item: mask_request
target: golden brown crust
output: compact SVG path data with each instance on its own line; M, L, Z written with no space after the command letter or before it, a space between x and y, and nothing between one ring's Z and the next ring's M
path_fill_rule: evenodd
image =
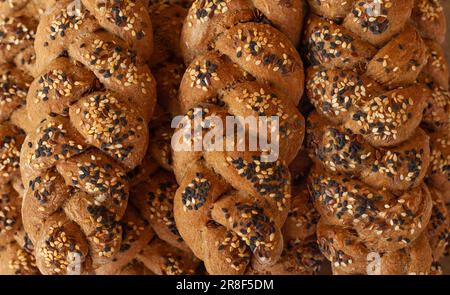
M130 183L126 174L140 164L145 156L148 140L147 124L150 120L155 104L155 82L145 62L151 57L152 31L147 9L143 1L131 0L118 2L112 1L83 0L83 7L80 15L69 17L67 8L70 1L59 1L42 18L37 31L35 46L39 73L32 85L27 98L27 110L32 126L22 150L22 176L25 186L23 208L24 226L36 248L35 254L38 267L45 274L68 274L74 266L80 273L115 272L128 262L140 249L131 248L126 254L121 252L135 236L129 232L147 226L131 213L126 214ZM147 231L136 239L144 246L150 237ZM139 224L135 227L128 223Z
M22 200L17 193L10 185L0 185L1 192L0 201L0 245L3 245L13 240L22 227L21 217L20 213Z
M41 15L45 12L47 8L52 7L57 0L0 0L0 15L15 15L20 14L25 15L29 17L36 18Z
M279 157L276 162L265 162L262 150L252 152L235 150L226 152L214 151L197 152L173 151L173 169L180 186L174 199L174 215L180 234L197 257L204 261L208 274L244 274L252 260L267 268L275 264L283 251L282 227L289 212L291 195L290 178L288 167L299 151L304 138L304 119L296 108L303 93L303 64L292 43L297 43L299 26L291 25L301 22L303 10L302 1L215 1L196 1L190 9L183 28L181 44L184 60L191 63L182 78L179 95L179 108L186 120L192 120L194 115L201 111L206 120L218 118L224 122L227 115L245 117L278 116L280 120ZM214 128L205 128L204 136L211 135ZM258 131L244 126L247 133L254 134Z
M196 274L199 266L199 261L191 253L183 251L168 244L156 238L143 248L141 252L138 254L136 259L140 262L153 273L157 275L191 275Z
M130 204L129 204L126 212L121 222L122 232L122 242L118 254L114 257L113 261L106 264L96 270L96 274L103 275L120 274L133 260L143 248L145 246L154 238L154 232L148 222L140 216L139 212Z
M356 175L367 184L378 189L388 189L392 191L403 191L416 187L422 183L430 164L430 157L429 136L421 129L417 129L410 139L394 147L388 148L374 147L364 141L364 136L355 133L351 130L334 125L316 113L312 113L308 120L309 146L316 160L320 162L327 170L350 175Z
M177 230L173 214L173 199L178 186L172 173L162 170L163 166L158 167L158 163L162 162L162 159L155 160L152 155L154 154L151 146L142 165L129 172L131 186L130 201L128 205L126 214L122 222L122 244L119 253L115 257L112 263L107 264L95 272L99 274L182 274L185 264L198 267L199 261L193 259L192 253L183 241ZM159 133L166 129L160 126L166 119L163 113L158 113L153 122L152 132ZM186 270L185 274L194 274L191 270ZM170 146L170 137L163 140L168 141ZM172 171L169 165L166 170Z
M255 262L246 274L257 275L313 275L318 274L324 258L320 251L315 237L311 237L311 238L300 243L290 243L286 245L279 260L275 265L268 267L262 267Z
M430 167L428 178L430 185L439 190L443 195L444 199L449 200L450 198L450 172L449 168L450 162L450 136L449 131L444 129L436 132L430 133L431 156Z
M351 130L356 134L360 134L367 142L374 146L387 147L398 145L412 136L422 120L424 111L427 106L430 92L427 88L421 85L414 85L385 92L379 92L379 87L375 85L369 80L360 77L355 73L345 71L327 70L323 68L316 68L308 72L307 89L308 96L320 114L335 123L340 124Z
M35 34L37 26L37 20L32 17L24 15L22 10L21 12L0 15L0 30L2 33L0 37L0 63L15 63L20 68L28 72L34 73L34 69L35 57L33 48L33 44L35 40Z
M20 177L19 165L20 163L20 152L21 146L24 140L24 135L22 131L18 128L11 124L5 123L0 125L0 184L4 185L9 183Z
M393 195L389 191L373 189L361 182L342 175L334 175L324 171L319 167L315 166L310 176L310 190L314 198L314 203L324 222L339 226L351 228L368 249L380 252L395 251L404 247L413 242L425 229L430 219L432 208L432 201L428 188L423 184L398 196Z
M33 247L22 226L22 218L21 214L23 187L20 175L19 166L20 149L25 137L23 130L28 130L29 124L25 108L26 97L32 78L28 73L33 74L35 58L33 46L37 24L38 12L41 3L37 1L19 1L0 1L0 81L2 90L0 100L0 189L1 201L0 218L1 222L0 231L0 274L39 274L34 256Z
M141 105L140 111L148 123L155 104L155 82L147 66L137 60L147 60L146 56L152 50L142 50L142 43L151 32L151 28L144 24L149 23L148 16L143 11L147 12L139 0L137 6L129 5L137 1L130 0L118 5L125 6L119 8L115 5L106 9L118 9L129 15L134 9L139 17L142 13L142 20L135 24L137 26L129 30L124 29L122 21L110 28L111 16L100 16L84 9L82 14L73 18L68 18L65 1L58 2L50 14L46 14L42 19L38 28L35 47L37 58L37 68L39 73L45 76L52 62L66 50L72 60L80 62L95 75L106 88L115 92L137 104ZM76 70L71 67L63 70L62 77L67 76ZM104 29L112 30L112 33L102 32L95 32L105 25ZM132 51L140 49L145 55L137 55ZM67 91L63 82L58 85L63 91ZM29 92L32 97L38 98L39 93ZM134 32L134 44L130 40L132 32ZM64 23L64 26L59 26L58 23ZM28 109L29 115L33 109ZM128 22L133 21L131 17Z
M422 123L422 125L430 131L441 131L445 134L448 129L448 126L450 126L450 92L444 89L440 88L434 88L430 96L429 95L428 105L425 111Z
M40 17L49 6L54 4L56 0L2 0L0 3L0 30L2 33L0 37L0 64L8 63L15 64L17 68L32 75L36 74L35 62L36 58L33 46L35 39L37 25Z
M429 274L432 266L432 252L429 244L427 238L423 235L406 247L396 251L386 253L369 250L360 242L351 229L327 224L327 223L320 221L318 225L318 241L323 254L332 262L333 274L379 274L384 275Z
M415 0L414 7L412 15L412 19L415 25L425 39L429 39L434 40L439 43L443 43L445 38L446 28L446 19L443 8L441 4L441 0Z
M203 54L210 48L214 48L215 40L229 28L237 26L240 23L246 23L257 22L267 20L271 23L280 31L286 34L290 41L296 46L300 36L301 26L304 10L302 1L296 0L279 2L275 1L249 1L245 0L233 1L228 0L224 1L209 0L207 1L195 1L189 11L183 27L181 48L186 63L190 63L195 57Z
M426 43L428 51L428 61L426 65L422 70L418 78L418 81L425 84L432 89L435 88L441 88L448 91L449 74L449 70L448 65L443 48L439 44L435 42L430 40L426 40Z
M365 73L367 77L380 83L385 87L394 88L410 84L415 82L421 70L425 66L427 59L427 49L425 43L414 28L409 26L401 33L394 38L378 51L368 43L364 41L357 35L347 30L345 27L313 15L308 19L304 41L307 52L307 57L313 65L320 65L327 68L340 68L346 70L353 69L357 72Z
M287 244L298 243L302 242L315 235L316 229L316 225L320 217L313 204L310 199L310 195L308 189L307 184L304 180L301 185L293 187L291 208L283 228L283 238Z
M149 10L154 32L154 51L150 63L152 67L172 58L181 59L180 38L184 20L187 14L187 9L181 5L184 3L176 3L179 1L173 1L162 0L158 1L149 1ZM158 76L155 72L155 76L158 77Z
M292 181L292 198L291 207L283 227L283 234L284 244L283 251L277 263L269 266L261 264L254 259L246 274L251 274L260 275L264 274L271 275L310 275L317 274L320 270L324 257L318 248L316 234L316 226L320 216L314 207L310 199L310 195L305 181L307 173L309 173L310 163L305 151L301 151L290 166Z
M0 84L2 87L2 91L0 95L0 124L13 118L16 112L18 112L20 107L25 104L25 100L31 80L31 77L22 71L8 64L2 64L0 67Z

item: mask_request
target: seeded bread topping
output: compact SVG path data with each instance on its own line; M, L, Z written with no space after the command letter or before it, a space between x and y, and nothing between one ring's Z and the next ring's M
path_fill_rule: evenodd
M425 182L433 165L433 147L432 140L425 125L440 126L439 120L446 120L440 107L443 95L432 87L448 83L448 72L438 45L427 39L431 30L439 31L439 9L435 5L439 1L347 1L344 6L336 1L309 1L312 11L306 26L304 40L307 58L311 66L308 70L306 85L308 97L316 109L308 118L308 146L315 164L309 176L309 187L316 209L321 214L317 235L322 252L332 264L334 274L367 274L368 267L367 255L371 252L381 254L381 274L430 273L435 272L433 264L435 243L431 244L426 233L432 215L434 221L439 214L433 208L432 191ZM425 22L430 22L430 31L426 32Z
M250 260L256 261L264 268L276 264L283 252L282 228L289 211L291 200L291 185L288 166L296 156L303 140L303 119L296 107L303 93L303 65L293 45L297 40L303 12L302 1L289 1L264 3L260 1L195 1L189 11L182 31L181 46L184 60L190 63L182 79L179 94L179 108L188 121L202 111L204 118L219 117L225 121L225 116L278 116L280 120L280 149L278 161L265 163L263 151L249 152L234 151L220 152L173 152L173 170L180 185L174 199L174 216L180 233L187 245L205 264L208 274L243 274L250 271ZM212 130L205 128L203 136Z
M148 142L148 131L147 126L155 106L155 81L145 62L151 57L152 28L147 9L142 1L131 0L127 1L84 1L79 15L71 16L68 10L70 1L59 1L43 16L37 29L35 45L37 74L27 96L27 113L32 127L25 141L21 156L22 177L25 187L23 207L24 225L35 247L37 266L43 274L68 274L76 262L82 274L98 272L135 241L150 238L149 233L142 235L144 225L126 215L130 186L127 173L139 165L144 158Z

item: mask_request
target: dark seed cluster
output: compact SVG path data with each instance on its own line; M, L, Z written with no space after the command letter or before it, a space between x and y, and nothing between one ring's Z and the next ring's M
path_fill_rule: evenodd
M197 210L201 208L206 202L211 188L211 184L208 179L204 178L203 174L197 172L196 176L188 186L184 190L182 194L182 202L185 210Z
M290 189L290 180L286 177L287 173L287 169L280 160L273 162L264 162L260 157L254 156L251 162L249 162L240 157L234 159L231 157L227 157L227 162L233 165L233 166L237 171L239 175L251 183L255 189L261 196L269 198L275 201L280 211L284 210L288 204L287 200L291 197L289 187Z

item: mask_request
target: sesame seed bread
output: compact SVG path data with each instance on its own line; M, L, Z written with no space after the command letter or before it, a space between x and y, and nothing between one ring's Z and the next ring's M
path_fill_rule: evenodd
M418 78L419 82L427 85L431 88L437 89L441 88L448 91L448 84L449 70L444 51L440 44L435 41L430 39L426 39L425 42L428 52L428 59L427 63L420 73Z
M29 126L24 106L26 101L26 96L32 79L30 75L33 71L35 60L33 46L39 13L37 11L38 5L33 1L0 1L0 83L2 91L0 95L0 193L0 274L39 274L35 264L32 245L23 229L21 215L23 188L20 173L20 150L25 137L25 132Z
M157 275L191 275L199 273L198 271L199 265L199 261L189 252L187 252L168 244L161 240L156 238L143 248L141 252L138 254L137 259L139 261L152 272Z
M225 121L225 116L267 116L278 115L280 119L280 156L276 162L262 162L263 151L237 151L173 152L173 166L176 178L180 186L176 193L174 201L174 214L178 230L189 248L203 261L209 274L243 274L250 270L251 264L257 263L264 269L275 265L281 257L284 248L282 229L289 212L291 200L290 174L288 166L300 150L304 135L304 120L296 107L303 93L303 64L295 48L299 35L303 12L303 1L197 1L191 6L184 24L181 37L181 48L184 59L189 65L182 79L179 94L179 109L186 119L191 120L197 111L202 110L205 118L216 116ZM203 136L207 136L211 129L206 129ZM255 129L246 131L255 134Z
M441 3L441 0L415 0L414 7L412 14L412 20L414 24L418 29L424 39L428 39L433 40L441 44L444 42L446 34L446 18L444 14L444 10Z
M304 38L305 52L309 65L306 81L307 96L316 109L309 116L307 126L307 145L315 164L309 176L310 192L315 206L321 217L317 232L319 244L323 254L331 261L333 274L368 274L371 264L367 257L371 252L381 254L381 274L435 273L433 252L437 243L430 243L427 231L433 211L433 193L426 183L433 160L432 139L422 120L434 126L433 117L444 118L440 113L433 111L439 107L430 99L435 91L429 87L430 82L447 84L449 71L445 67L434 68L443 55L437 47L440 40L426 41L427 34L442 34L441 21L433 20L435 28L427 32L423 28L428 20L427 13L434 13L420 7L431 1L398 0L366 1L346 1L346 5L340 5L339 1L309 1L311 12L306 25ZM370 11L380 13L375 17Z
M152 27L145 1L140 0L112 1L83 0L80 15L69 16L70 0L63 0L56 3L43 15L37 29L35 45L37 73L28 93L26 111L33 127L28 133L21 151L21 176L25 187L22 211L24 227L35 247L36 265L43 274L68 274L74 265L80 268L80 274L91 274L104 269L108 272L116 269L121 260L120 251L135 239L143 245L151 238L152 233L141 219L134 216L132 209L127 210L130 182L127 173L139 165L144 159L148 143L148 125L156 103L155 81L147 65L152 53ZM143 231L143 235L137 235L136 231Z
M430 170L429 168L428 180L429 184L435 188L441 191L445 200L448 202L450 201L450 174L449 170L450 156L450 133L447 126L447 129L438 130L430 134L431 153Z
M178 185L173 176L169 172L159 171L146 181L138 185L133 192L131 200L132 204L137 208L138 208L142 215L150 224L152 228L156 233L159 238L172 245L185 251L189 251L180 235L176 226L173 214L173 201Z
M47 8L53 6L56 0L0 0L0 15L10 16L20 12L20 14L25 15L32 18L38 18L37 16L41 15L45 12Z
M23 248L19 246L19 244L14 240L7 243L0 245L0 274L5 275L38 275L39 271L36 266L35 259L32 253L28 252Z
M290 166L290 170L292 181L292 199L290 211L283 227L284 249L278 262L271 266L265 266L258 263L254 260L246 274L266 275L313 275L319 273L323 262L325 258L321 253L317 243L316 230L316 226L320 216L312 204L306 182L306 177L309 172L311 162L307 156L305 151L302 150L297 156Z
M122 242L119 250L112 261L102 266L96 270L96 275L111 275L120 273L136 256L142 249L145 246L154 238L154 232L147 221L141 217L138 211L132 205L128 205L126 213L121 221L122 233Z
M376 264L371 265L375 268L369 268L372 260L368 260L370 253L364 244L360 242L359 238L350 228L327 224L321 220L318 225L318 242L323 254L332 262L332 270L334 275L361 275L366 274L371 270L377 271ZM373 272L382 275L390 275L395 274L400 275L413 274L422 275L430 273L432 262L432 251L425 235L422 235L407 246L398 251L388 252L380 256L378 272Z

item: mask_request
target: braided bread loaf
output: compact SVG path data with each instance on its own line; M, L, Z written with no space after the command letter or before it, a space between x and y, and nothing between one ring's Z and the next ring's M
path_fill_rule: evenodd
M27 92L32 79L29 73L33 69L34 57L33 45L37 23L35 19L37 6L33 1L1 1L0 6L0 29L1 33L0 40L0 81L2 91L0 95L0 211L0 274L38 274L33 253L33 247L23 229L21 214L23 188L19 171L19 159L20 151L25 135L22 129L27 127L27 121L23 117L24 108Z
M148 5L154 29L154 50L150 65L154 69L169 62L174 62L182 58L180 46L180 38L184 20L188 9L192 3L192 0L150 0Z
M217 44L217 37L224 33L230 28L240 23L258 22L271 24L281 32L285 34L294 46L298 45L302 28L302 22L304 15L304 2L300 0L286 1L281 2L277 1L241 0L236 1L228 0L209 0L205 1L195 1L187 18L183 30L181 47L184 59L187 64L191 62L195 57L202 55L212 48L215 48Z
M369 266L377 265L374 270L383 274L430 273L433 258L426 231L432 212L433 203L429 189L423 182L430 164L429 136L419 127L431 93L426 86L416 83L420 72L426 65L428 57L427 45L411 22L414 0L348 1L344 4L337 1L314 1L309 1L313 13L306 24L304 43L310 67L307 76L307 94L316 110L308 119L308 145L315 163L309 178L310 189L316 208L322 216L318 226L318 240L323 253L332 263L334 274L363 274L373 271ZM377 262L370 260L378 256Z
M445 40L446 26L446 21L440 1L427 0L415 1L415 7L413 11L413 17L414 23L425 40L428 50L429 56L427 64L419 75L419 81L427 85L432 92L424 116L422 124L423 128L427 130L430 136L431 156L431 162L427 177L427 182L432 193L434 205L433 212L429 227L429 238L434 254L434 258L437 262L443 254L444 249L449 242L449 215L444 203L450 201L450 150L448 146L450 142L450 93L448 89L449 77L449 67L441 43Z
M196 1L189 10L182 32L181 45L185 62L191 62L181 82L178 105L188 122L198 112L205 114L203 120L218 118L225 122L225 116L278 116L280 120L280 156L276 162L263 162L263 151L213 151L193 152L173 151L174 171L180 187L177 191L174 202L174 213L177 226L182 237L197 257L204 261L207 272L211 274L244 274L252 260L263 267L273 266L279 259L283 249L282 228L290 209L291 189L288 166L298 152L303 140L304 121L296 106L303 92L303 64L291 41L296 41L297 31L301 24L302 1L278 2L242 1ZM215 130L211 126L203 131L205 137ZM246 133L255 136L255 131L246 129ZM286 32L288 37L279 31ZM273 24L277 29L267 23Z
M97 270L97 274L120 274L127 273L131 269L138 274L163 274L174 275L195 273L199 263L185 245L178 232L173 215L173 197L178 186L172 175L168 172L160 169L156 163L161 161L153 158L149 149L143 164L129 173L131 184L130 201L122 221L122 243L120 251L115 257L113 262L107 264Z
M21 173L25 188L22 212L24 226L36 249L36 263L43 274L66 274L74 269L81 273L90 273L112 261L121 248L122 240L122 227L120 222L126 211L130 186L126 173L141 163L145 155L148 141L147 125L153 112L155 103L155 82L146 63L151 55L152 29L148 11L141 0L113 1L84 0L82 10L73 16L68 10L70 0L58 1L42 18L37 29L35 45L37 76L31 85L27 98L27 114L33 128L27 135L21 153Z

